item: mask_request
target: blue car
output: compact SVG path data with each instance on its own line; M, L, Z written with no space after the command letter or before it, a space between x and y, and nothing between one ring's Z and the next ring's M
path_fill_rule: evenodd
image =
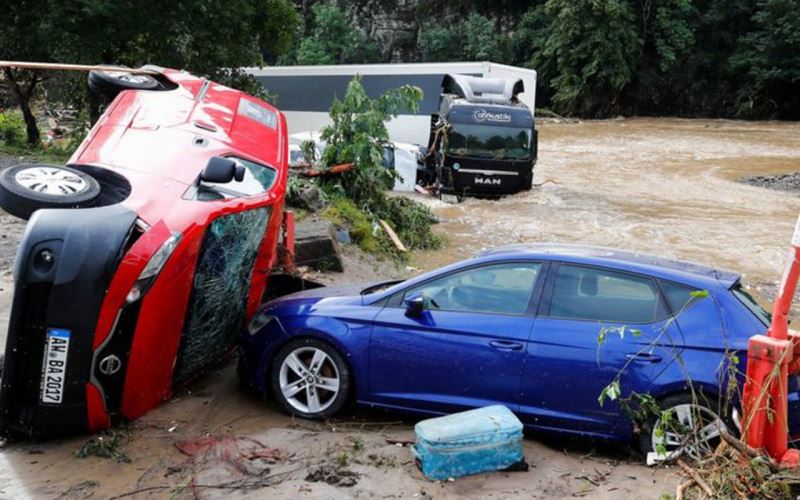
M368 406L433 415L496 404L506 405L531 429L630 442L636 438L643 453L687 451L686 433L697 437L689 450L698 453L713 448L722 428L736 432L738 399L749 336L766 331L770 317L740 285L740 275L699 265L607 249L564 245L515 245L487 251L475 257L409 280L366 287L322 288L289 295L263 305L241 338L240 376L250 385L273 397L286 412L299 417L321 419L333 416L350 400ZM667 413L631 415L635 394L651 396ZM798 380L792 376L790 391L791 431L799 428Z

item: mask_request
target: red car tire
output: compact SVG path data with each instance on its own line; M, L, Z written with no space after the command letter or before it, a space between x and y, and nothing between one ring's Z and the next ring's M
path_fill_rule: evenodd
M6 168L0 172L0 208L12 215L27 220L36 210L44 208L77 208L90 206L99 195L101 190L99 183L92 176L70 167L42 164L21 164Z

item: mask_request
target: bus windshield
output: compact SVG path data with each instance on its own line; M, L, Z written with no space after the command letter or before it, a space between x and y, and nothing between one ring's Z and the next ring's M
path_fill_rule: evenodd
M484 158L523 160L530 158L531 130L526 128L456 123L449 135L447 153L456 156L468 156Z

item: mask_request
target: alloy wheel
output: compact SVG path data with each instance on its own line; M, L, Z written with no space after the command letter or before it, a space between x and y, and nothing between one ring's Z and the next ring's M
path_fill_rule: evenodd
M323 412L333 404L340 389L340 375L336 365L329 355L319 348L309 346L298 348L290 352L284 359L281 365L278 378L279 388L283 396L289 405L300 412L312 414Z
M150 76L141 74L136 74L125 72L115 72L109 71L105 73L115 78L122 81L139 85L148 83L152 79Z
M654 450L667 460L676 458L682 455L686 455L695 459L699 459L715 450L721 439L721 432L728 432L728 427L720 417L710 409L700 405L687 403L676 405L666 410L657 420L651 431L651 440Z

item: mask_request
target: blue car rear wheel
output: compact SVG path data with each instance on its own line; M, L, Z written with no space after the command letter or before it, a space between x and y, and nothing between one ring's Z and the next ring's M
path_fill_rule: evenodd
M288 343L278 352L273 360L270 377L273 395L284 410L291 415L311 419L326 419L338 413L346 404L350 386L350 371L344 360L337 350L325 342L311 338L299 338Z
M716 399L705 397L701 394L692 395L688 393L668 397L662 400L659 405L662 410L660 415L652 415L642 428L640 443L641 452L646 456L652 453L655 461L671 461L683 456L699 460L712 453L722 440L721 434L735 429L730 418L721 417L722 409Z

